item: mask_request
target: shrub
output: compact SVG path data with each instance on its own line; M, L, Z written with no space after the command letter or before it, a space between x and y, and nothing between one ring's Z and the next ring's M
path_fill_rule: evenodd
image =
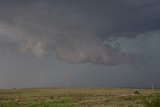
M139 91L135 91L134 94L140 94L140 92Z
M160 107L160 94L154 94L156 95L143 96L142 99L144 103L145 103L147 107Z

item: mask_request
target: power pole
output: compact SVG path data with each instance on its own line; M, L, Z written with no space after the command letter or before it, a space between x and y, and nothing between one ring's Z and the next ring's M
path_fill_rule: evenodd
M152 82L151 86L152 92L153 94L153 90L154 86Z
M66 87L67 91L67 100L69 96L69 72L67 72L67 79L66 77L67 81Z

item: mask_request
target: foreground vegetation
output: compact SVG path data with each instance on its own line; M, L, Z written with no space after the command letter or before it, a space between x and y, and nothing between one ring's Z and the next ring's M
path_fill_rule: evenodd
M67 90L63 88L35 88L33 89L16 89L0 90L0 107L160 107L160 90L154 90L154 94L150 89L128 89L118 88L120 89L112 88L75 88L69 89L69 94L67 97Z

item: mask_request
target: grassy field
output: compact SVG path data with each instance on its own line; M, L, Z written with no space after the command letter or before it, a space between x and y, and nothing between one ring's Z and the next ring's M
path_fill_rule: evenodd
M0 92L0 107L160 107L160 90L154 90L154 92L153 92L149 89L139 89L113 88L70 88L68 98L67 95L67 90L64 88L36 88L28 89L30 88L26 89L4 89L6 90L1 89Z

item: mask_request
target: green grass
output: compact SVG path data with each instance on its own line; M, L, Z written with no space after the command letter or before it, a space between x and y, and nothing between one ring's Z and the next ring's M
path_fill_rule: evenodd
M70 100L58 100L56 101L51 101L37 102L32 104L28 107L72 107L76 106L76 103Z
M52 100L38 101L30 101L32 102L28 101L26 103L20 102L18 103L14 101L6 103L0 103L0 107L74 107L78 104L75 102L76 101L65 99L61 100Z
M116 107L129 107L127 106L134 107L142 107L144 106L140 106L144 104L149 107L156 107L154 104L150 105L146 99L150 99L152 103L156 104L160 104L159 97L160 90L154 90L154 94L152 94L151 90L147 89L128 89L118 88L120 89L114 88L70 88L69 91L69 96L67 99L66 89L62 88L34 88L32 89L16 89L0 90L0 107L89 107L98 106L96 107L111 105L116 105ZM18 102L15 100L16 96L20 96L20 101ZM135 90L136 91L140 92L137 95L137 92L135 94Z
M159 94L154 94L146 96L142 96L142 99L146 106L149 107L160 107L160 94L158 93Z

